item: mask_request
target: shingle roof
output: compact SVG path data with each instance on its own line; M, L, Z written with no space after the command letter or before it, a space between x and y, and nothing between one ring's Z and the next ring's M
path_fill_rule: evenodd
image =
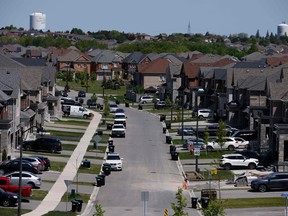
M10 70L4 69L0 69L0 89L6 93L6 94L12 98L17 98L20 89L21 83L21 73L19 70L15 69L8 69ZM31 77L30 78L31 80Z
M134 52L132 53L125 58L124 57L123 62L130 64L128 63L132 64L131 63L137 64L146 56L143 53L139 52Z
M167 68L168 70L169 64L170 63L167 59L163 58L159 58L149 63L141 65L138 66L138 69L139 73L143 73L148 74L148 73L153 74L166 74Z

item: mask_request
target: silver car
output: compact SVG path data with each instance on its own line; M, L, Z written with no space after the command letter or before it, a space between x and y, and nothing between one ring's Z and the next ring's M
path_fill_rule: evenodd
M43 161L38 158L34 157L26 156L22 156L22 160L26 160L30 162L34 165L38 167L38 171L43 171L45 167L44 166ZM19 159L21 158L16 158Z
M22 174L22 185L28 185L32 187L33 188L40 188L42 182L40 177L36 175L26 171L23 171ZM19 180L20 172L18 171L17 171L3 175L10 179L11 185L19 185Z

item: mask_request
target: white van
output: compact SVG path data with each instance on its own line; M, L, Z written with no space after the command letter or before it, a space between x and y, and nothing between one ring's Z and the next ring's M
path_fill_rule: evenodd
M115 113L114 118L114 124L123 124L126 128L126 121L127 117L126 117L125 113Z
M85 108L81 106L65 105L64 106L63 104L62 109L64 116L77 117L87 118L91 116L93 114Z

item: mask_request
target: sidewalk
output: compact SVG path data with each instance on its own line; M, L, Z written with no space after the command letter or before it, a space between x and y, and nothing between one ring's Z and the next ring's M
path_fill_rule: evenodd
M64 195L67 190L64 180L68 180L73 181L74 177L76 176L75 161L77 161L76 167L79 168L81 162L85 155L87 149L101 119L101 115L99 113L92 111L94 116L89 125L85 133L79 142L68 161L63 171L51 189L46 196L42 201L37 207L36 209L24 215L27 216L36 216L43 215L51 211L55 210L61 201L62 196Z

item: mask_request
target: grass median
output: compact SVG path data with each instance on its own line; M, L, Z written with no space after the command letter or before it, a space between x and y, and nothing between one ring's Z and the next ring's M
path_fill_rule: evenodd
M223 199L223 204L224 208L247 208L266 207L278 207L283 206L283 208L284 208L286 204L286 200L285 198L277 197L271 197L267 198L239 198L227 199Z

